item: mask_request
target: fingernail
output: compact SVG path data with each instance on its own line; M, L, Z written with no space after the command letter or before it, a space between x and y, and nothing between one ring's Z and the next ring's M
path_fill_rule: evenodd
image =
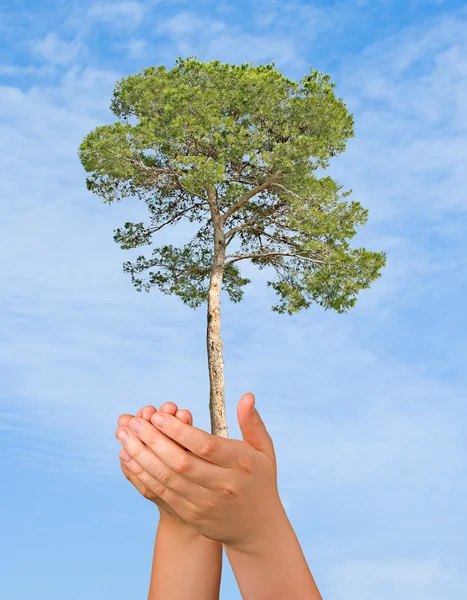
M161 414L159 414L155 413L152 417L152 423L157 426L162 427L166 425L166 418Z
M143 411L143 414L142 415L144 419L149 420L150 420L151 412L151 411L147 410L149 411Z
M141 432L143 428L141 423L138 420L134 419L130 421L129 425L132 430L136 433L140 433Z
M120 455L121 460L125 462L129 462L131 459L131 457L125 452Z
M119 439L122 443L126 443L129 439L129 436L127 432L124 430L122 430L117 433L118 440Z
M251 411L254 412L255 410L255 398L254 396L253 401L251 407Z

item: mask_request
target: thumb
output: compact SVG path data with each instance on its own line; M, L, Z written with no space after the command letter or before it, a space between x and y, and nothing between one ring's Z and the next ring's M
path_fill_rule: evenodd
M255 449L266 454L275 461L275 454L272 439L267 430L258 412L255 407L255 396L251 393L244 394L238 403L237 412L237 416L243 439Z

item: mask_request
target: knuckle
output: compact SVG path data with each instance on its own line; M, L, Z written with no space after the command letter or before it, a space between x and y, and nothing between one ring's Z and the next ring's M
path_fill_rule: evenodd
M131 464L131 469L134 475L139 476L144 472L143 468L135 461L134 460Z
M179 423L177 422L172 425L171 433L170 437L172 437L172 439L179 439L181 435L181 428Z
M188 472L190 468L190 466L189 461L183 458L178 461L174 466L174 471L179 474L183 474Z
M143 469L142 468L133 458L132 460L128 462L123 464L122 467L127 472L137 476L140 475Z
M154 448L157 444L157 433L154 431L148 431L146 435L146 439L145 441L147 445L151 448Z
M142 467L134 460L132 460L130 464L129 462L128 465L127 469L132 475L136 475L137 478L143 471Z
M161 497L165 495L166 489L164 485L160 483L156 483L151 490L153 494L159 497Z
M128 452L135 461L138 463L141 458L143 454L144 448L142 444L141 443L137 443L128 450Z
M199 450L199 452L200 456L204 458L208 457L212 455L216 452L217 446L217 442L211 437L207 437L203 442Z
M237 464L240 470L244 473L248 475L251 475L253 471L253 462L251 454L248 453L243 455L238 459Z
M197 524L204 522L209 516L211 512L215 507L215 503L210 499L205 499L191 509L191 521Z
M152 500L154 494L153 493L149 488L144 488L141 493L145 499Z
M189 519L192 523L197 524L198 524L204 520L204 515L203 511L199 506L198 508L197 506L192 508L190 512Z
M238 497L238 491L236 486L232 484L224 484L221 490L222 495L227 499L232 499Z
M172 478L170 472L166 470L165 470L159 473L157 479L163 486L169 486L170 483Z
M203 506L202 511L203 515L209 515L215 507L215 503L211 500L206 500L203 504Z

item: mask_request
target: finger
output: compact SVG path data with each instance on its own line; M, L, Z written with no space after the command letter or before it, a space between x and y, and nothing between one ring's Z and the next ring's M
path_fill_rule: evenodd
M166 413L171 414L177 418L188 424L192 425L193 421L192 415L189 410L183 409L179 410L176 404L172 402L169 402L162 404L158 411ZM150 422L153 413L148 417L150 418L144 417ZM129 423L125 423L126 425Z
M148 486L139 479L137 474L143 473L142 468L127 454L125 450L120 451L120 463L122 471L125 477L138 491L142 496L153 501L155 495Z
M217 482L225 475L224 469L214 464L209 463L196 456L191 452L182 447L176 442L167 437L150 424L142 420L136 418L130 421L129 427L141 441L151 452L155 456L163 463L164 467L182 479L196 486L206 488L212 487L214 477ZM187 493L180 491L181 487L176 490L192 501L192 496L187 495L191 489L189 486ZM140 462L139 458L135 459ZM175 482L180 485L179 481Z
M151 405L150 405L142 407L137 413L136 416L146 418L146 413L148 416L149 420L154 412L156 412L156 408Z
M125 476L136 488L143 496L154 501L154 497L156 496L168 504L183 520L184 516L187 518L195 511L195 507L192 503L163 485L141 468L131 457L129 462L122 463L122 470Z
M178 409L178 407L175 403L171 402L167 402L163 404L159 407L159 412L163 412L175 415Z
M179 409L175 415L176 418L189 425L193 425L193 417L191 413L191 412L186 409ZM191 453L191 451L185 448L184 448L187 452Z
M120 453L121 465L122 470L126 478L147 498L147 492L151 489L145 484L148 483L154 485L156 480L147 474L146 478L142 475L144 472L141 466L123 449ZM142 483L144 478L147 483Z
M152 416L158 410L151 406L147 406L138 411L137 415L141 414L141 418L143 418L149 422ZM176 414L178 412L178 408L173 402L169 402L164 404L160 407L159 411L163 411L167 410L167 414ZM133 415L123 415L118 424L121 427L129 426L128 425ZM190 411L185 410L181 412L182 419L184 422L188 422L188 418L192 418Z
M155 413L151 419L151 423L165 435L179 444L190 450L199 457L218 466L227 467L234 463L238 457L235 451L235 445L243 443L236 440L232 440L209 434L202 430L187 424L170 415Z
M149 494L149 490L144 486L142 482L126 468L122 466L122 470L125 477L137 490L142 496L148 499Z
M142 414L142 418L147 419L145 420L150 421L151 418L154 413L157 412L155 407L151 406L144 408Z
M190 411L186 409L179 409L174 416L183 422L191 426L192 426L193 422L193 417Z
M155 444L147 430L152 430L156 437L163 440L164 436L157 431L154 427L142 419L138 419L141 429L146 431L143 440L129 428L117 429L117 437L130 457L145 471L165 487L169 488L190 501L199 501L206 497L207 490L198 483L193 483L190 479L183 476L188 471L196 472L196 463L201 461L185 451L166 437L166 444ZM154 446L162 446L163 450L159 453L154 452ZM125 439L120 438L123 431L127 434ZM152 443L152 447L148 446L148 441Z
M129 463L134 462L132 458L128 454L125 450L122 450L119 455L120 459L120 463L122 471L125 477L144 495L144 487L142 483L136 477L137 469L137 465L134 465L132 470L129 469ZM140 469L142 471L141 466Z
M137 489L142 496L154 502L156 496L160 498L165 495L167 500L166 490L160 489L161 484L147 473L127 454L125 450L120 451L121 466L122 471L127 480ZM193 505L186 500L186 509L193 509ZM174 497L172 501L175 505L178 499ZM180 497L180 502L181 504L184 499ZM180 504L179 511L182 508Z
M131 419L135 415L127 414L122 414L118 419L118 425L119 427L126 426Z
M237 409L237 417L243 439L251 446L255 449L265 454L275 462L275 454L273 441L258 411L255 407L255 396L250 392L243 395L238 404Z
M192 425L193 418L192 417L191 412L186 409L177 410L175 416L187 424ZM138 411L137 415L142 413L142 418L150 422L151 415L158 411L153 407L144 407ZM130 414L124 414L119 417L118 422L118 426L123 427L128 426L129 422L134 416ZM169 408L170 412L172 410L170 406ZM162 405L161 408L162 409L165 405ZM172 403L165 403L168 404L174 404Z

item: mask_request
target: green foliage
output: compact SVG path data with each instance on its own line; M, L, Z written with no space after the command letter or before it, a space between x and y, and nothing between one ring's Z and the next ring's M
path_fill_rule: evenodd
M190 242L180 250L170 245L155 249L150 257L141 256L124 265L138 291L156 286L165 293L178 295L184 303L195 308L205 302L216 251L213 223L221 223L227 249L234 239L240 242L240 249L224 256L223 284L233 302L240 302L247 279L242 278L236 262L249 259L261 269L269 265L278 277L269 283L281 300L272 310L292 314L315 303L343 312L355 304L357 293L377 278L385 262L385 254L350 248L349 241L367 218L367 212L359 203L347 201L348 193L330 177L318 178L316 170L328 166L330 158L345 150L346 141L353 136L353 120L342 100L335 97L330 77L313 70L298 82L289 80L271 65L229 65L217 61L203 63L191 58L178 60L175 68L153 67L119 81L110 106L118 121L95 129L83 140L78 154L88 175L87 187L109 203L131 196L146 202L149 213L149 223L127 223L115 232L115 239L124 250L151 244L157 231L184 218L204 224Z

